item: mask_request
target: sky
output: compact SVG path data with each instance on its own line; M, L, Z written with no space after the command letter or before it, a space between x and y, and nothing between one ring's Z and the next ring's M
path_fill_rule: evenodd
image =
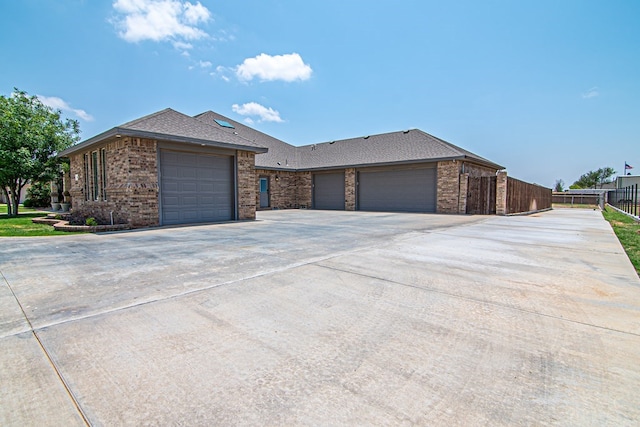
M635 168L626 171L640 174L640 0L485 0L481 1L381 0L199 0L0 0L0 95L8 96L15 86L79 121L83 140L124 123L168 107L192 116L211 109L296 146L417 128L504 166L511 177L551 187L561 178L567 186L589 171L608 166L623 174L625 162Z

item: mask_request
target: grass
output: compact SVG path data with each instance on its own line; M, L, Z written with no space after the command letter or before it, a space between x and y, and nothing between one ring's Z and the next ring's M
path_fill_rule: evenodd
M593 204L574 204L566 203L568 204L558 203L553 203L552 206L554 208L570 208L591 209L597 209L599 205Z
M608 206L603 212L604 217L611 225L615 233L625 250L628 256L640 277L640 224L632 218L616 211Z
M33 218L45 216L48 212L35 209L20 207L18 217L12 218L8 217L6 204L0 204L0 237L22 237L41 236L64 235L69 233L62 231L56 231L52 226L44 224L35 224L30 220Z

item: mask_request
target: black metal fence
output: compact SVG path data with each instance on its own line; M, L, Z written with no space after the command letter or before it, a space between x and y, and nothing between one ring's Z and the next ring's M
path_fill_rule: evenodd
M638 194L638 183L624 188L609 191L608 196L608 203L623 211L637 217L640 212Z

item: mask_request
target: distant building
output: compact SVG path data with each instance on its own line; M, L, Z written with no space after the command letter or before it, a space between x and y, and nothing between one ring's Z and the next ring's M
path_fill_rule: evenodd
M640 187L640 175L627 175L623 176L618 176L616 180L616 188L620 189L623 188L634 185L638 184Z
M29 187L30 189L31 184L26 184L23 188L20 194L19 201L19 203L23 203L26 197L27 191ZM0 203L7 203L6 196L4 192L0 190Z

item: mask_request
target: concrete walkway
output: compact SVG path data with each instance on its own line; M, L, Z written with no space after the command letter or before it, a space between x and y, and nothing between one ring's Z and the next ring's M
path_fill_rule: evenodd
M640 281L608 224L597 211L568 209L521 217L446 216L355 212L289 211L259 212L259 221L95 235L0 239L0 425L449 425L637 425L640 421Z

